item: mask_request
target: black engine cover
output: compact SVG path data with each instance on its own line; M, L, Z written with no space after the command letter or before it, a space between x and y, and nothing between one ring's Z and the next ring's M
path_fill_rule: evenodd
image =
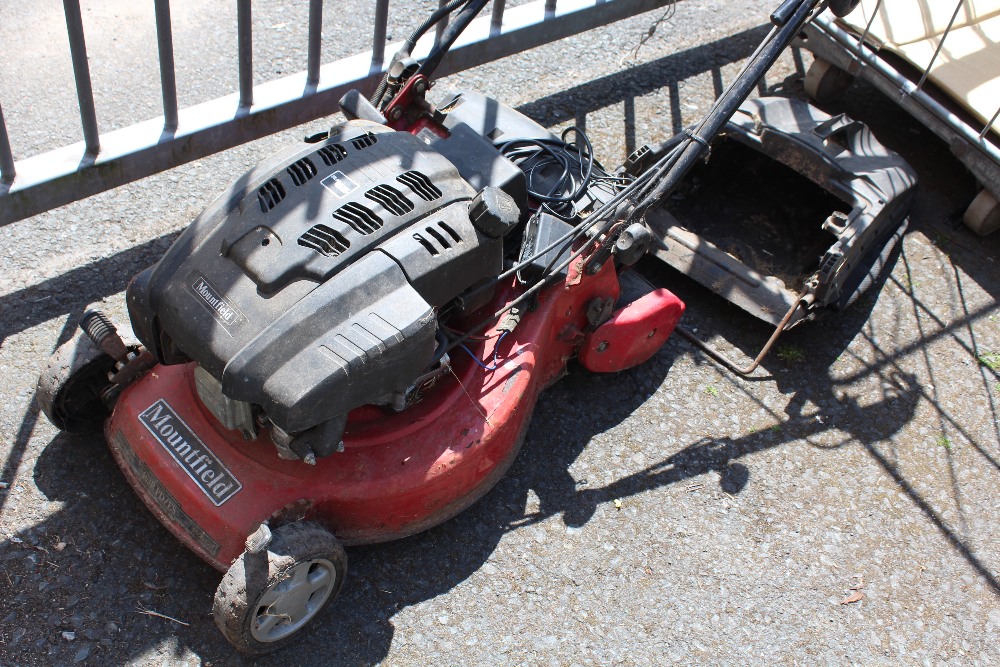
M245 175L196 219L155 266L136 277L127 293L134 332L162 363L181 363L193 359L221 382L225 396L263 406L272 422L289 433L302 431L362 404L386 402L393 392L403 390L433 362L435 347L435 311L469 286L502 270L502 241L480 233L469 220L469 200L477 194L446 158L412 135L364 121L352 121L333 130L329 139L279 155Z

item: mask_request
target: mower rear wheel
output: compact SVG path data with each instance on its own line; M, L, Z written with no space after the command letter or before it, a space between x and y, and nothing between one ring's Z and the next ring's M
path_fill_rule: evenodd
M293 641L297 635L319 617L338 593L346 577L347 559L343 548L330 532L313 523L301 522L285 525L275 530L268 549L257 554L245 553L231 566L216 591L213 607L213 616L218 627L229 642L241 652L253 655L271 652Z
M964 213L963 222L973 231L982 236L986 236L1000 228L1000 202L989 191L984 189L975 197Z
M821 103L828 103L838 98L849 88L853 81L854 77L846 71L829 62L817 57L809 68L803 83L806 93L815 101Z
M88 337L79 332L72 339L57 349L40 375L36 390L36 399L43 413L60 430L73 434L85 434L99 430L110 413L110 409L101 397L101 393L109 384L108 374L115 369L115 362L110 356L98 349Z
M829 4L830 10L836 17L841 18L845 17L851 13L860 4L860 0L830 0Z

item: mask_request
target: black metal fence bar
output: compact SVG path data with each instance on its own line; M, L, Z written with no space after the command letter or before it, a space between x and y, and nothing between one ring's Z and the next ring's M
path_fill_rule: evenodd
M0 116L0 173L5 183L0 189L0 226L268 135L330 115L337 110L340 97L350 88L372 91L385 68L384 52L394 52L401 44L385 45L388 0L377 0L374 49L280 79L253 87L250 24L250 0L237 0L240 71L240 92L177 111L176 130L163 132L171 114L174 70L172 56L166 58L164 28L169 20L168 1L163 0L157 35L161 46L161 75L164 80L164 118L158 118L98 136L79 11L79 0L64 0L77 68L85 141L14 162L7 140L6 129ZM438 75L442 76L483 64L666 5L674 0L560 0L555 10L550 0L540 0L504 10L502 6L471 24L439 66ZM319 53L318 13L310 16L310 49ZM426 55L433 38L420 41L413 54L418 60Z
M322 12L323 0L310 0L308 35L307 73L306 80L307 86L315 86L319 80L322 28Z
M506 0L494 0L491 18L491 36L499 33L502 26L504 12L505 8Z
M164 130L169 131L176 130L178 123L178 103L177 98L171 20L169 0L154 0L156 26L164 117Z
M376 65L380 65L384 62L385 55L388 15L389 0L377 0L375 12L375 20L372 53L372 63Z
M237 0L238 61L239 75L239 107L247 108L253 105L253 65L252 40L251 0Z
M5 121L3 116L2 107L0 107L0 183L4 183L9 184L13 182L16 173L15 169L15 165Z
M88 61L79 0L63 0L68 35L77 91L86 150L85 155L89 157L95 156L100 151L100 141Z

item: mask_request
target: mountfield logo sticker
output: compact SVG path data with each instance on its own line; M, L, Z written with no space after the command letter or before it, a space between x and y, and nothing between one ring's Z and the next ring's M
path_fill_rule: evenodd
M219 322L227 328L245 319L241 311L227 301L220 294L204 277L195 274L190 277L190 288L210 310Z
M220 506L241 490L242 485L224 465L193 432L163 399L159 399L139 415L139 420L216 506Z

